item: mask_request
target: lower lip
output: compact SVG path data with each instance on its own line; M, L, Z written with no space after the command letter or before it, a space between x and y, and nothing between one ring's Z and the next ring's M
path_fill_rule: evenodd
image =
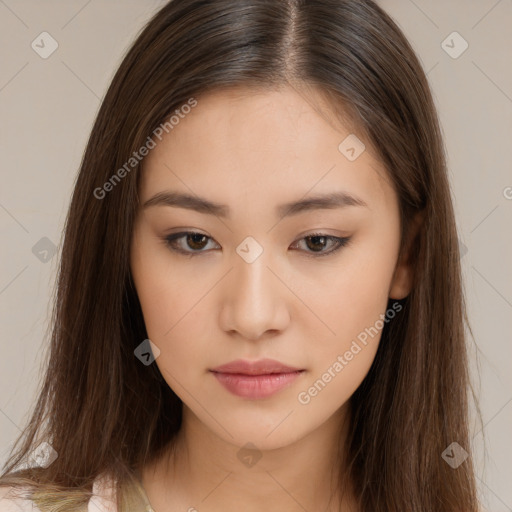
M240 397L252 399L259 399L268 397L289 386L303 371L297 371L295 372L276 374L256 375L236 374L212 372L219 382L229 391L235 395Z

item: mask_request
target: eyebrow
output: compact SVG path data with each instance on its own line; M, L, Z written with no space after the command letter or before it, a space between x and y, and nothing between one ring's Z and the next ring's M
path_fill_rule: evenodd
M331 192L333 193L315 195L310 197L282 204L276 207L276 215L282 217L298 215L304 212L322 209L337 209L352 206L369 207L361 198L343 191ZM230 207L203 198L185 193L167 191L163 191L154 195L143 204L144 209L156 206L163 206L183 208L193 210L200 213L214 215L223 218L231 218Z

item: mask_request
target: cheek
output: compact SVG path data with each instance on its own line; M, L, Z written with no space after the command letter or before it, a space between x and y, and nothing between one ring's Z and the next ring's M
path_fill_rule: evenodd
M329 267L328 278L322 287L322 293L308 294L311 307L329 328L321 328L312 352L312 380L321 379L320 386L326 381L334 393L324 393L322 401L331 399L336 401L348 399L358 386L370 368L377 351L384 323L382 317L386 312L390 285L396 260L396 248L399 242L388 233L381 232L364 238L360 243L355 244L337 264ZM342 356L343 360L338 362L338 356ZM324 375L329 369L331 374Z
M131 272L143 314L144 320L149 338L160 347L160 341L175 322L175 312L181 302L178 299L176 291L178 285L174 273L165 264L165 259L161 256L162 247L155 247L155 241L145 231L135 236L131 249Z
M373 325L385 311L395 262L393 247L381 247L379 252L373 243L367 243L356 248L338 265L331 267L326 275L327 279L320 292L310 295L310 299L319 315L337 336L344 338L356 336L360 331Z
M384 324L381 315L385 314L387 303L388 272L374 266L371 270L363 265L359 270L345 274L332 282L333 287L339 284L343 285L336 293L332 293L324 304L322 317L335 334L328 333L318 337L314 347L310 347L311 362L310 377L300 390L297 400L307 413L324 420L333 412L349 400L366 376L374 360L379 344Z
M155 341L162 338L173 325L176 310L179 306L180 302L175 291L177 283L174 283L170 272L165 273L158 259L148 251L139 251L138 259L132 266L132 272L137 292L141 306L148 335L151 339L155 338Z
M194 276L187 277L173 269L165 247L155 247L155 241L141 236L132 249L131 270L141 306L148 337L160 349L160 354L155 361L167 382L177 391L176 386L181 380L180 375L187 373L201 354L205 354L205 348L197 345L204 337L204 331L201 327L205 322L200 319L201 305L197 303L208 291L210 287L204 280Z

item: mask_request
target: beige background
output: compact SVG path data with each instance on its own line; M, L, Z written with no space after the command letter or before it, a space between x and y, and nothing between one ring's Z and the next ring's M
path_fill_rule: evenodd
M59 249L64 220L80 159L100 101L125 50L146 21L163 3L156 0L76 0L58 1L24 0L0 0L0 152L1 156L0 225L1 234L0 305L1 330L0 385L0 463L4 463L9 447L26 419L40 379L51 296L58 262L58 253L44 263L31 250L45 236ZM399 23L420 56L432 86L441 117L449 159L449 166L462 247L465 253L462 257L469 313L479 353L473 360L475 386L480 394L485 426L482 434L477 425L473 430L473 454L478 470L478 481L485 507L494 512L512 511L512 449L509 435L512 430L512 234L512 0L492 0L381 0L380 4ZM58 42L58 49L45 60L31 48L31 43L45 30ZM470 44L458 58L451 58L441 44L455 30ZM483 432L490 452L485 467L482 449ZM452 37L446 42L457 52L463 42Z

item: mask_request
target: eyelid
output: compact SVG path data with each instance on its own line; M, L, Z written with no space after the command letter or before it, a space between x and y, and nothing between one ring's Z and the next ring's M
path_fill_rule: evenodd
M332 235L317 231L306 232L299 237L292 245L295 245L307 238L318 237L323 237L335 243L335 248L328 251L318 252L302 251L306 256L315 258L327 256L333 254L342 248L348 246L352 239L352 236L347 236L343 237ZM193 257L201 255L203 253L209 253L210 250L205 251L201 250L197 251L188 251L176 248L172 244L178 240L188 235L201 235L214 242L214 239L202 232L189 230L190 231L182 231L168 235L163 238L164 244L173 252L189 257Z
M308 232L303 235L295 242L292 245L296 244L307 238L318 237L323 237L335 243L335 247L329 251L319 252L317 253L309 251L303 251L307 257L311 257L315 258L322 257L326 257L331 255L337 252L342 248L347 246L351 242L352 236L347 236L343 237L332 235L327 234L322 232Z

